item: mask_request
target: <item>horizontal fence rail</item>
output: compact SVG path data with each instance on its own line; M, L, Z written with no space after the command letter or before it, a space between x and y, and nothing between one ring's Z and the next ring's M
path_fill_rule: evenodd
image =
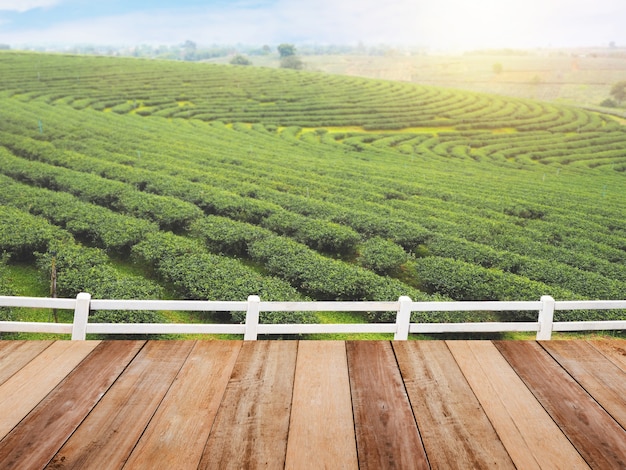
M474 333L497 332L536 332L536 340L549 340L553 331L595 331L626 330L626 320L553 322L554 311L626 309L626 300L555 301L551 296L542 296L539 301L479 301L413 302L409 297L403 296L396 301L380 302L372 301L356 302L334 301L292 302L261 301L257 295L250 295L246 301L141 300L108 300L92 299L89 293L79 293L75 299L0 296L0 307L17 307L74 310L73 323L0 321L0 332L21 332L71 334L72 340L84 340L87 334L230 334L243 335L244 340L255 340L260 335L352 333L384 333L393 334L395 340L407 340L409 333ZM193 311L228 312L238 311L246 313L245 322L240 324L129 323L89 323L89 312L98 310ZM262 312L279 312L305 311L314 312L328 311L337 312L396 312L396 323L288 324L264 324L259 321ZM531 322L414 323L410 322L411 312L450 312L454 311L537 311L537 321Z

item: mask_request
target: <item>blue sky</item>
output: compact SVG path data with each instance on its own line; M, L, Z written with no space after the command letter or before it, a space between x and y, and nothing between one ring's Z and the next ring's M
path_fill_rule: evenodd
M273 45L283 42L329 44L372 44L411 45L442 49L605 46L612 42L626 48L626 0L232 0L100 0L0 0L0 42L16 47L22 45L53 45L94 44L104 45L179 44L188 39L200 44L264 44Z

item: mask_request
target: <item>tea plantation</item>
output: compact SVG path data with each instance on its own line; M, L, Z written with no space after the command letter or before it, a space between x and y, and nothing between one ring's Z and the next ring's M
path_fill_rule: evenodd
M53 261L58 271L58 296L73 296L85 290L97 298L161 298L243 300L252 293L265 300L394 300L405 294L416 300L537 300L547 294L559 299L626 299L626 125L614 118L566 106L434 87L300 71L147 60L5 52L0 54L0 290L5 294L21 290L12 274L19 267L48 280ZM97 321L177 321L151 312L99 312ZM262 321L321 321L312 314L272 313ZM571 319L625 318L623 312L560 313ZM425 320L449 320L450 314L415 314ZM371 321L386 319L383 314L371 315Z

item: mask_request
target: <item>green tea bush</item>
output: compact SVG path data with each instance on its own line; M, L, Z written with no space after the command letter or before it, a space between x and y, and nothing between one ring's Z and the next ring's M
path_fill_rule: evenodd
M57 293L59 297L74 297L81 292L89 292L93 298L100 299L150 299L161 298L163 294L162 288L154 282L137 276L122 275L115 270L106 254L96 248L87 248L69 241L51 243L48 251L37 254L37 264L41 272L45 273L49 278L53 256L57 272ZM146 311L108 311L104 310L95 312L90 317L90 321L99 322L160 323L165 321L161 313Z
M271 231L257 226L236 221L220 216L207 216L196 221L191 225L190 234L196 238L201 239L210 252L242 257L248 257L248 245L255 240L265 237L275 236Z
M395 300L401 295L408 295L417 300L426 298L422 293L396 280L378 275L360 267L325 257L296 242L284 237L273 237L256 240L249 244L248 251L252 260L262 264L269 272L285 280L317 300L349 300L353 301L372 300Z
M155 195L132 190L126 190L119 195L119 199L113 206L114 210L116 206L119 211L140 219L146 219L157 223L161 230L179 232L183 232L187 230L191 222L201 217L203 214L202 210L192 204L172 197Z
M396 274L401 266L408 260L408 256L402 247L388 240L378 237L374 237L364 242L360 247L358 261L360 265L379 274L388 275Z
M418 247L426 242L432 233L429 230L415 223L394 219L377 214L356 210L348 210L344 212L336 214L331 218L334 222L351 227L365 238L379 237L391 240L401 246L408 251L416 251Z
M65 236L62 231L50 224L45 220L12 207L0 206L0 254L5 253L13 260L22 261L32 259L34 253L38 251L43 251L47 249L51 241Z
M338 254L343 255L352 253L356 250L356 245L360 240L360 235L350 228L339 224L307 217L287 211L279 211L260 221L262 226L277 233L291 238L321 252Z
M75 238L79 239L118 254L127 254L130 247L138 242L147 234L158 229L155 224L116 213L108 209L78 200L70 194L38 188L33 188L0 175L0 203L20 209L44 218L53 224L61 227L72 233ZM22 232L15 232L21 236L26 238Z
M542 295L550 295L559 300L574 300L582 298L567 289L552 286L523 277L492 268L485 268L453 259L430 256L407 262L407 269L420 283L421 287L429 292L437 292L456 300L476 301L491 300L539 300ZM516 316L516 320L536 320L536 314L532 312L521 312Z
M159 224L162 229L182 231L186 229L190 222L202 215L202 211L193 204L170 197L146 193L138 191L126 184L118 181L112 181L93 174L80 172L35 161L27 161L10 155L3 148L0 152L0 161L4 166L4 173L24 182L52 190L69 192L84 200L136 217L151 220Z
M152 267L163 280L171 284L182 298L201 300L246 300L249 295L258 294L262 300L302 300L300 294L288 284L276 278L262 275L234 259L207 253L197 241L167 233L160 232L149 236L133 248L133 255L135 259ZM314 321L314 314L299 312L269 312L263 315L263 323L309 323ZM245 318L245 312L232 312L233 321L242 322Z

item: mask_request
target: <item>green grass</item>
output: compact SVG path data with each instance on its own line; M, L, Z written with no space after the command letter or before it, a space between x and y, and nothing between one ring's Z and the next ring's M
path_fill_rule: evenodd
M12 287L16 295L31 297L50 297L50 284L35 267L27 264L20 263L7 265L8 280ZM55 317L52 309L29 308L12 308L14 321L33 322L55 322ZM3 333L4 339L44 340L69 339L69 335L38 333ZM72 321L73 315L73 311L57 310L58 323L68 323Z
M32 265L20 263L18 264L9 264L7 267L10 282L17 295L23 296L42 297L50 297L50 284L49 280L44 278L40 272Z
M386 340L393 339L393 335L387 334L383 334L369 333L365 334L351 333L334 333L332 334L315 334L301 335L304 339L327 340ZM317 312L318 322L322 324L339 324L362 323L368 323L361 312Z
M19 263L21 264L8 264L9 281L15 291L16 295L31 297L50 297L50 284L48 280L43 278L40 272L33 266ZM15 318L20 321L31 322L43 321L44 322L55 322L54 312L50 309L28 308L14 308L14 314ZM60 323L72 322L73 312L65 310L57 310L57 318Z

